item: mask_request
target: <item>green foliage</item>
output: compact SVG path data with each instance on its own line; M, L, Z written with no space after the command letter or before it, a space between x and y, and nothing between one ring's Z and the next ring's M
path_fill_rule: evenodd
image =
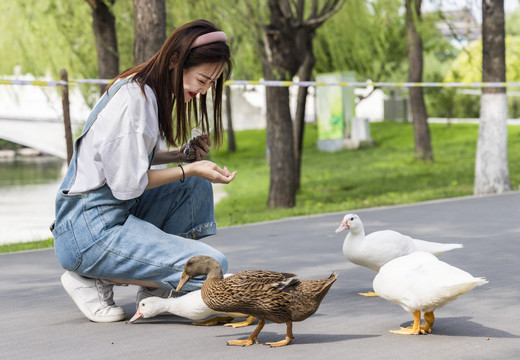
M54 238L50 238L45 240L19 243L8 244L0 245L0 253L5 253L21 251L40 249L52 247L54 246Z
M520 36L520 10L516 10L515 12L510 13L506 13L505 17L505 21L506 35L515 36Z
M446 73L443 81L468 82L478 82L482 81L482 42L479 40L473 42L467 46L465 50L460 52L459 56L455 59ZM505 40L506 44L506 80L509 82L520 82L520 37L512 36L507 36ZM454 117L479 117L480 96L458 95L454 97L454 102L459 114ZM520 102L517 98L508 98L509 112L509 116L515 118L520 116L519 106ZM510 89L517 91L519 89Z
M21 65L23 73L29 72L36 76L42 76L47 72L56 78L59 77L59 69L67 68L72 76L93 76L91 64L96 64L96 55L94 45L94 38L91 28L91 21L87 21L89 31L84 31L85 19L90 19L89 6L83 1L78 5L77 1L73 2L53 0L41 0L34 2L25 2L13 0L0 1L0 11L2 18L0 26L4 41L0 42L0 52L4 55L0 67L0 73L11 74L15 65Z
M478 82L482 81L482 43L480 39L469 44L465 50L461 52L457 58L455 59L445 77L445 81ZM505 40L506 46L506 71L507 81L514 82L520 81L520 37L512 36L507 36Z
M332 153L318 151L316 147L317 131L315 125L308 125L305 136L302 169L301 189L297 196L296 207L289 209L266 210L269 181L269 173L265 150L265 132L258 130L237 132L237 142L240 147L236 153L230 154L224 148L212 154L212 159L222 166L226 165L231 170L237 170L237 176L232 183L224 187L228 195L215 206L218 226L223 226L277 219L285 217L416 202L442 198L471 195L473 191L474 166L478 126L471 124L430 124L433 150L436 155L436 163L415 162L413 158L413 127L410 123L371 123L371 133L376 143L376 147ZM514 189L520 189L520 126L509 126L509 152L510 176Z
M261 29L255 27L254 22L248 8L249 3L255 10L254 16L260 18L264 15L267 7L264 1L253 1L227 0L226 7L222 6L222 1L216 0L209 0L194 2L181 2L173 0L167 0L167 16L168 28L170 32L176 27L187 22L202 18L206 19L213 22L225 32L228 37L234 64L234 68L232 76L235 79L258 79L262 77L262 71L260 59L260 51L256 39Z
M373 1L355 0L349 0L338 13L333 16L318 29L314 45L315 49L316 63L315 72L324 73L339 71L354 71L363 79L369 78L378 81L389 81L393 80L402 81L406 76L406 58L407 54L405 24L402 14L402 0L377 0Z

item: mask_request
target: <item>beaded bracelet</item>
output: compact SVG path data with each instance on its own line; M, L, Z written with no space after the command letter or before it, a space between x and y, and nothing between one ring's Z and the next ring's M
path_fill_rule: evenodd
M181 168L182 172L182 179L179 179L180 182L183 183L185 179L185 173L183 168L182 165L179 164L178 166Z

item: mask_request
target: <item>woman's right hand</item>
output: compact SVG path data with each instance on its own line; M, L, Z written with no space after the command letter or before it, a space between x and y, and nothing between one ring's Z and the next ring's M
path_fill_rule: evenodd
M227 167L221 168L213 162L206 160L201 160L195 162L183 165L184 170L186 174L186 177L193 176L198 176L203 178L213 183L229 184L234 178L237 172L230 172Z

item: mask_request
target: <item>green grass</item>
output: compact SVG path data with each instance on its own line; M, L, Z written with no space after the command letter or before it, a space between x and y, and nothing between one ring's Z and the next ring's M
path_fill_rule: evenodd
M53 247L54 243L53 238L48 239L40 241L36 241L10 244L0 245L0 253L5 253L21 251L39 249Z
M264 130L252 130L236 132L237 151L231 155L225 148L212 152L210 158L218 164L239 172L233 182L223 188L229 194L216 205L216 219L219 227L277 219L293 216L350 210L371 207L419 202L428 200L469 195L473 194L474 168L478 125L470 124L429 124L435 161L428 163L414 161L413 127L409 123L371 123L371 134L376 146L355 150L349 150L333 153L319 151L316 146L317 136L316 126L307 124L304 142L301 187L296 200L296 207L289 209L266 209L269 185L269 170L266 158ZM508 153L510 177L514 190L520 190L520 126L508 126ZM27 243L0 246L0 252L14 251L53 246L52 239L41 242Z
M290 209L274 209L268 212L266 207L269 185L269 171L265 154L265 132L259 130L238 132L236 136L238 151L231 155L224 149L212 154L212 160L239 172L234 181L225 187L229 195L216 205L216 215L218 226L224 226L277 219L285 217L407 203L412 203L435 199L471 195L473 190L475 156L478 125L468 124L431 124L430 128L435 161L428 163L414 161L412 124L388 123L371 123L371 134L376 143L374 147L330 153L320 151L316 149L317 129L312 125L306 127L304 146L301 188L297 195L296 206ZM518 190L520 182L520 126L509 126L508 133L510 178L514 189Z

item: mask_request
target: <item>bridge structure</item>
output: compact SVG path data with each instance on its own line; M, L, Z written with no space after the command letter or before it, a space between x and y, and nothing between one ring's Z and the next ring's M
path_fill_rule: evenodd
M0 138L18 144L35 149L43 153L55 156L67 160L67 153L61 93L60 87L15 85L0 85ZM69 87L69 93L71 126L73 137L81 128L88 116L90 109L80 91L77 87ZM30 81L34 77L28 77Z
M0 116L0 138L8 141L26 146L37 150L43 153L65 159L67 159L67 152L65 134L65 128L62 119L51 119L19 118ZM73 126L73 133L75 131Z

